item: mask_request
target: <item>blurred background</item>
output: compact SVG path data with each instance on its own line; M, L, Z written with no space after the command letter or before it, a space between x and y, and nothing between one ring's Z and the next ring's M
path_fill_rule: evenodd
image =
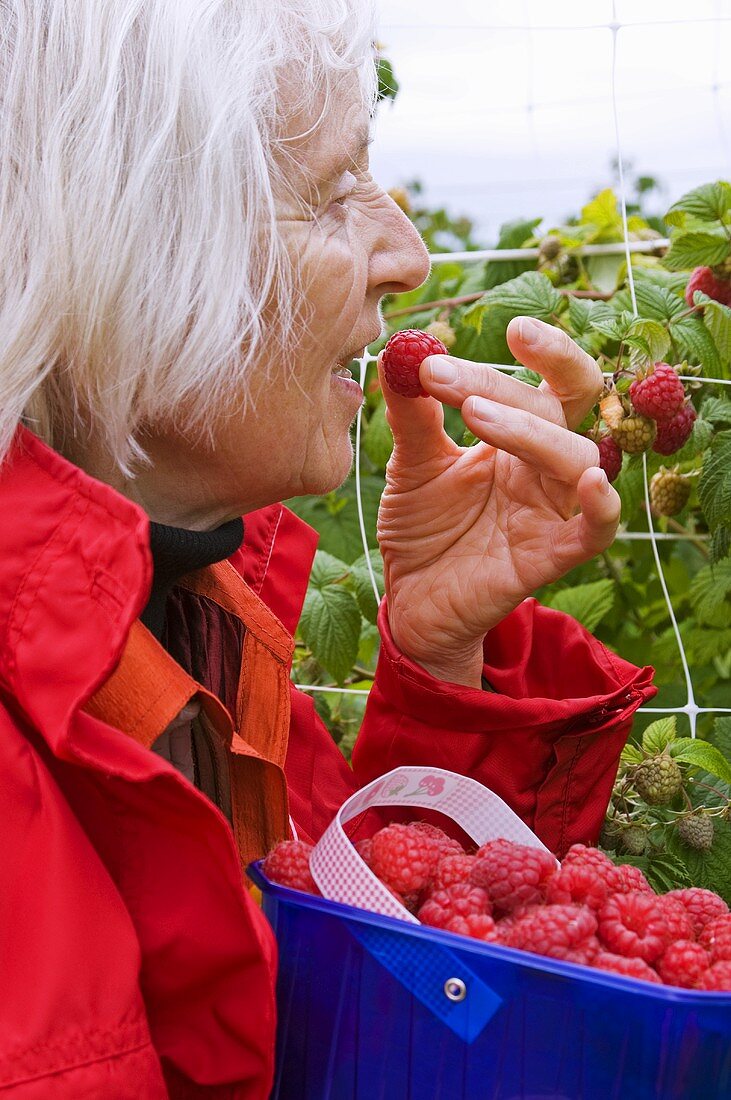
M678 196L702 182L731 176L731 0L697 0L691 5L674 0L564 0L549 5L539 0L380 0L380 43L400 85L397 97L381 104L371 160L375 177L387 188L421 182L424 205L446 208L452 217L466 216L473 222L475 243L489 246L495 242L502 222L541 215L549 225L562 222L602 188L616 185L616 150L611 93L613 22L617 23L616 89L622 144L630 199L641 190L643 211L650 215L664 211ZM442 246L455 247L446 236Z

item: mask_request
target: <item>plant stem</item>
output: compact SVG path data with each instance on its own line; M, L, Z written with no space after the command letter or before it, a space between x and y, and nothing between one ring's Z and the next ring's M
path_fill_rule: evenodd
M666 517L668 527L680 534L686 535L692 543L706 558L710 558L710 552L706 545L700 540L693 537L693 533L672 517Z
M451 308L474 302L483 297L486 291L482 291L465 295L428 301L389 311L383 314L384 319L387 320L425 311L430 309L445 308ZM563 288L558 288L560 295L571 297L607 301L611 298L610 294L604 292L583 290L574 290Z

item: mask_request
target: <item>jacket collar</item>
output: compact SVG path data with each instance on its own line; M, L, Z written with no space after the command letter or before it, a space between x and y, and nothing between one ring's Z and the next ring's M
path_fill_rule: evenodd
M0 689L23 710L33 726L43 731L50 742L64 738L72 716L106 680L120 660L131 626L147 602L152 578L148 518L142 509L108 486L87 475L24 428L20 428L7 461L0 468L0 510L4 518L0 526ZM245 517L245 545L230 561L293 634L300 613L317 540L316 533L279 503Z

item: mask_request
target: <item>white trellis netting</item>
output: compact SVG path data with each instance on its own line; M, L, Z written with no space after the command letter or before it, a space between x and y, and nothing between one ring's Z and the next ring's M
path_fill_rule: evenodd
M699 539L697 535L656 533L650 506L646 456L643 457L645 511L648 527L648 532L619 532L618 539L650 541L657 573L677 643L685 680L687 698L683 707L663 708L643 707L643 713L687 715L691 736L695 737L697 715L707 713L731 714L731 708L699 707L696 701L690 667L667 584L658 546L660 540ZM631 252L650 251L667 242L630 242L627 223L627 200L617 95L618 35L624 25L616 18L616 0L612 1L612 22L591 25L592 29L602 27L611 33L612 40L611 81L611 101L624 238L624 243L588 246L577 251L584 254L607 254L624 252L627 260L628 283L633 311L638 315L631 259ZM363 512L361 489L361 439L362 411L359 411L356 424L355 445L355 479L360 531L371 582L377 603L380 596L369 556L371 546ZM500 261L530 258L538 254L538 249L500 250L491 249L461 253L446 253L432 256L432 263ZM720 63L720 50L716 50L711 86L720 139L724 147L729 144L718 100ZM314 685L297 685L302 690L313 692L330 692L342 694L367 695L368 689ZM364 386L368 364L374 361L374 357L367 354L360 360L360 385ZM702 377L708 383L731 385L731 380ZM532 111L532 83L529 79L529 98L525 110ZM508 371L521 369L500 364L490 364L498 370ZM724 22L724 16L716 15L713 22ZM534 26L523 30L556 29L552 27L539 28ZM506 30L505 24L493 29ZM690 19L671 22L695 22ZM375 545L375 531L371 542ZM654 20L666 24L667 20Z

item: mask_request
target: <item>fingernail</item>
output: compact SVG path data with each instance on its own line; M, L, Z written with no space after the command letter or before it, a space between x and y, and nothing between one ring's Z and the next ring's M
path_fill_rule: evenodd
M431 379L437 383L446 384L450 384L456 381L458 373L456 366L443 356L430 356L429 371Z
M471 397L471 407L470 412L476 418L490 423L494 422L497 418L493 404L487 400L478 396Z
M611 487L609 482L605 471L600 468L601 478L599 484L599 489L605 496L611 494Z
M519 322L519 332L521 340L526 344L531 345L539 341L541 337L541 327L536 321L528 317L522 317Z

